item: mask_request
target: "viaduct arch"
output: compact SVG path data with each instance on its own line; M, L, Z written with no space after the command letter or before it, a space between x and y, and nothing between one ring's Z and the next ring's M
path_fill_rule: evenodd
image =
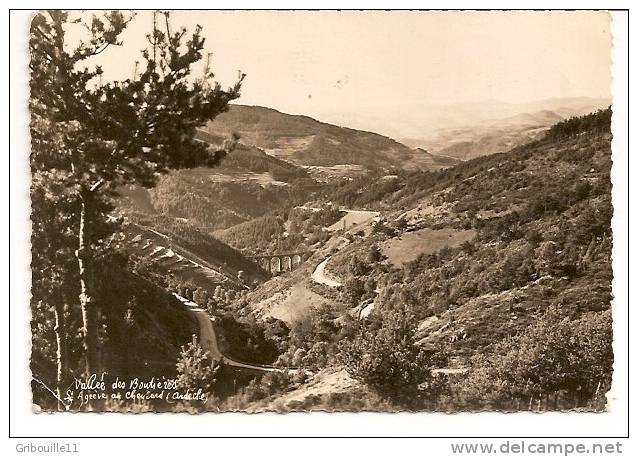
M250 256L249 258L253 259L263 270L270 274L273 274L293 270L303 262L313 251L299 251L297 252L283 253L254 256Z

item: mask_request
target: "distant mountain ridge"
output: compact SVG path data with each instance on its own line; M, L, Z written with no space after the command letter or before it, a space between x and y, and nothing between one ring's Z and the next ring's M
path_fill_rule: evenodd
M508 151L513 148L542 138L551 126L573 116L580 116L601 109L607 108L603 100L594 99L591 103L576 104L569 106L558 106L553 109L547 109L542 105L535 106L543 109L515 114L504 118L482 120L474 124L468 124L461 127L443 128L430 135L417 139L404 139L404 143L414 146L423 146L436 154L455 157L462 160L466 160L481 156Z
M376 133L338 126L318 121L307 116L286 114L273 109L257 106L232 105L229 111L219 116L205 127L204 132L215 137L227 137L233 133L238 133L243 144L260 148L270 155L299 165L310 166L360 165L369 168L386 168L397 167L407 169L439 169L449 166L449 159L440 161L436 156L424 155L422 150L415 150L393 139Z
M413 141L409 142L405 139L422 140L431 137L441 130L450 130L471 127L513 117L520 114L551 111L565 118L583 115L598 109L603 109L613 103L609 97L582 97L557 97L521 103L511 103L498 100L487 100L448 104L404 103L391 106L386 105L380 106L368 104L364 100L356 112L338 108L331 112L316 113L317 118L323 121L348 126L353 128L373 131L396 139L402 143L411 146L425 145Z

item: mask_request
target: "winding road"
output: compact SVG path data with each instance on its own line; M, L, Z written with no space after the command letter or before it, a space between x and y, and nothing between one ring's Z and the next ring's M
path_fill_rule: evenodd
M331 256L329 256L319 263L311 275L312 280L320 284L333 288L338 288L343 286L341 283L327 276L325 270L328 261L330 260ZM378 298L379 290L375 288L375 299L367 303L363 303L352 309L353 315L360 319L368 317L375 307L376 296Z
M286 371L294 374L298 369L293 368L280 368L267 365L260 365L248 364L236 361L227 357L220 351L216 335L213 324L213 320L206 311L202 309L195 303L190 300L175 293L172 294L188 308L191 313L193 313L197 320L200 328L199 335L199 341L202 347L207 351L215 361L220 361L227 365L235 367L265 372L282 371Z
M330 278L326 275L325 270L327 263L330 260L331 256L327 256L322 262L317 265L315 269L311 275L312 280L320 284L322 284L332 288L337 288L343 285L339 282Z

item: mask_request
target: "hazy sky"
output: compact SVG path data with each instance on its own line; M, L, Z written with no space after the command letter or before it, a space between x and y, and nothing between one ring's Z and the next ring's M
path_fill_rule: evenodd
M239 103L269 106L286 112L316 115L327 112L367 110L371 107L446 104L490 99L513 103L555 97L585 96L610 97L610 17L605 13L583 12L210 12L174 12L173 25L185 25L190 29L199 23L204 27L207 50L214 53L212 65L219 81L226 85L233 82L239 69L247 74ZM130 77L140 50L147 45L144 36L152 26L151 12L141 12L122 37L124 47L111 49L96 58L104 65L106 79Z

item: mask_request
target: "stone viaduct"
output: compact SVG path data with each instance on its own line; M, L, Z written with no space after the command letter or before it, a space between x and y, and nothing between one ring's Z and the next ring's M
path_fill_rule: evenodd
M265 271L270 274L275 274L280 272L291 271L293 270L312 254L312 251L298 251L300 252L281 253L275 254L251 256L249 257L253 260Z

